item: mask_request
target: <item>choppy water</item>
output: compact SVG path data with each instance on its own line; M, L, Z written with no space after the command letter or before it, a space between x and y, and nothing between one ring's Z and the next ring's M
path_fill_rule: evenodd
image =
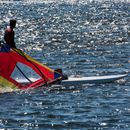
M1 11L0 20L0 37L3 38L4 30L8 24L9 19L13 18L17 18L16 39L17 47L21 48L30 55L41 62L52 68L63 68L64 72L69 75L93 76L98 75L120 74L130 72L130 2L126 0L124 1L86 1L88 0L80 1L73 1L75 0L65 1L60 0L58 1L33 1L28 1L22 2L20 1L0 2L0 13ZM0 129L3 130L79 130L130 130L130 77L128 77L115 83L105 84L92 84L69 86L52 86L52 88L41 88L25 92L4 93L0 95Z

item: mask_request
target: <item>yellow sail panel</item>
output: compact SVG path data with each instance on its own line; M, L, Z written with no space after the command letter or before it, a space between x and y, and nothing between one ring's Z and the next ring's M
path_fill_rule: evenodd
M13 89L18 89L18 87L14 84L8 80L4 78L1 76L0 77L0 90L3 89L8 89L6 88L10 89L8 88L15 90Z

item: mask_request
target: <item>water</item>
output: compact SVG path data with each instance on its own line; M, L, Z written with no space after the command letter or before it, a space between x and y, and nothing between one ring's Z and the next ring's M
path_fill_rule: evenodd
M33 1L12 1L0 2L0 10L1 14L0 19L0 37L2 40L3 36L4 30L8 24L9 19L13 18L17 18L16 39L17 47L21 48L28 54L51 68L63 68L64 72L69 75L93 76L98 75L120 74L129 73L130 67L130 5L129 1L110 1L112 0L104 1L73 1L75 0L67 1ZM4 93L0 95L0 130L31 130L29 129L38 130L130 130L130 82L129 77L114 83L104 84L90 84L70 86L54 86L47 88L46 87L24 92L20 92Z

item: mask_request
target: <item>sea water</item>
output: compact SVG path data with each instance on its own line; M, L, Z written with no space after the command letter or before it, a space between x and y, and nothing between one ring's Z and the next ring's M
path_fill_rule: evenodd
M89 76L119 74L129 73L130 69L130 2L127 0L78 0L48 0L42 1L30 0L18 1L12 0L10 1L0 2L0 38L3 39L4 31L10 19L15 18L17 19L17 25L15 31L15 39L17 47L22 49L25 52L42 63L53 69L60 68L69 76L79 75L80 76ZM61 85L54 85L50 87L43 87L33 90L32 90L0 94L0 130L130 130L130 78L128 74L128 77L113 83L74 85L67 86Z

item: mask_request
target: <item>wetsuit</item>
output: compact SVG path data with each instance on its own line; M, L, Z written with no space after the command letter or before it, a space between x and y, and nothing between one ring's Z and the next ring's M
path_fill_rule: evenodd
M15 33L12 27L10 26L9 25L5 31L4 38L4 39L7 45L8 43L9 47L13 48L17 48L16 47L14 40L14 37Z

